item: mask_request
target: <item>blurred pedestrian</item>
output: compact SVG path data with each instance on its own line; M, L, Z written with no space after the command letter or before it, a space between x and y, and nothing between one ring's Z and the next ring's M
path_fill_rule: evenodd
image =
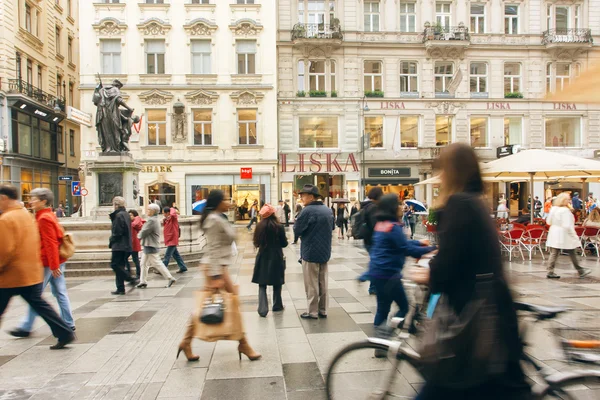
M176 273L183 273L187 271L187 267L177 248L179 243L180 229L178 220L178 216L176 208L166 207L163 210L164 218L162 222L163 228L164 243L167 247L163 262L167 269L172 256L174 258L179 268Z
M153 268L161 274L168 282L166 288L171 287L176 281L164 263L160 258L159 254L160 242L160 224L158 220L158 214L160 210L159 206L155 204L148 205L148 213L149 219L143 225L138 235L138 244L140 240L143 247L143 251L141 263L141 268L140 283L136 286L139 288L147 288L147 277L149 268Z
M132 235L132 251L131 256L135 266L137 279L141 277L140 266L139 252L142 251L141 245L138 236L145 222L139 215L138 211L131 209L129 213L131 221ZM131 268L128 262L128 271L131 275Z
M550 249L550 257L547 278L552 279L558 279L561 277L554 272L556 261L561 250L568 254L572 262L574 267L578 272L580 279L590 274L592 270L583 268L579 265L579 260L574 250L581 247L581 242L575 230L575 222L572 214L568 207L569 199L569 194L565 192L558 195L547 219L547 222L550 226L547 239L547 245Z
M574 192L571 202L572 206L575 211L579 211L583 209L583 203L579 196L579 194L578 192Z
M279 199L279 203L277 207L275 207L274 212L276 218L282 225L285 221L285 218L284 201ZM260 211L259 214L260 216ZM262 219L262 214L261 217Z
M450 388L437 382L426 382L418 396L418 400L441 399L531 399L530 389L520 365L522 342L519 336L518 323L510 291L505 278L495 223L489 216L489 211L483 199L484 187L479 167L479 160L470 146L463 144L452 144L442 150L440 158L440 168L443 172L442 177L438 229L439 250L437 256L431 260L429 282L431 293L441 293L453 315L460 317L467 305L475 306L483 301L486 312L477 313L470 321L489 321L488 314L492 313L497 323L487 331L475 330L465 341L477 343L487 340L494 340L485 344L493 352L486 359L489 364L481 371L480 382L472 383L469 376L464 376L464 381L450 382ZM464 352L452 354L457 361L471 359L475 349L465 347ZM489 286L481 290L482 277ZM455 371L459 376L464 370Z
M541 214L543 207L542 202L540 201L538 196L535 196L534 201L534 218L541 218Z
M506 199L501 199L498 206L497 211L497 219L504 219L508 220L509 216L508 207L507 209L506 203Z
M273 312L283 311L284 307L282 300L281 293L282 286L285 282L285 272L286 264L282 249L288 245L285 229L274 213L275 209L270 204L266 204L259 212L261 219L254 232L253 243L258 252L256 258L253 275L252 282L259 285L259 297L258 314L262 317L266 317L269 310L269 304L267 294L267 286L273 286Z
M300 256L303 270L304 282L307 299L307 312L300 315L302 319L327 318L328 300L327 294L328 290L328 262L331 256L332 232L335 228L333 213L321 202L317 200L320 196L317 186L306 184L300 192L304 208L294 225L294 232L302 239Z
M229 274L228 268L234 261L231 244L235 241L236 235L235 229L229 222L225 213L229 211L230 203L221 190L213 190L208 194L206 205L202 213L200 225L206 239L201 265L205 273L206 287L210 289L223 289L232 294L238 295L238 286L234 284ZM200 357L193 353L191 343L194 336L194 321L190 319L188 326L179 347L177 356L183 351L188 361L198 361ZM238 352L245 355L252 361L259 360L262 356L252 349L245 336L239 341Z
M376 221L375 215L376 211L376 206L383 195L383 190L379 187L375 187L369 190L367 201L360 203L360 212L362 213L363 225L362 230L363 240L366 250L370 255L370 249L372 245L372 237ZM371 295L376 294L376 289L372 281L367 292Z
M338 228L338 239L344 239L344 232L348 230L348 225L349 213L347 208L345 204L339 203L337 207L336 225Z
M544 205L544 218L546 218L549 214L552 207L553 199L550 197L548 197L545 202Z
M22 207L18 199L18 190L12 186L0 186L0 237L2 241L0 248L0 321L6 309L11 298L18 295L22 297L37 314L42 317L49 326L54 337L58 339L57 343L49 348L54 350L61 349L76 339L73 331L42 297L42 291L45 271L42 260L40 234L39 230L34 219L26 209Z
M111 267L115 274L116 290L110 293L114 295L125 295L124 281L128 281L132 286L138 285L139 281L131 276L127 270L128 258L132 250L131 227L131 219L125 207L125 198L117 196L113 198L112 204L115 210L109 216L112 224L111 235L109 241L109 247L111 250Z
M257 223L258 215L258 202L255 200L250 209L248 212L250 221L248 225L247 226L248 231L251 231L254 223Z
M284 208L285 222L285 226L288 227L289 227L290 218L291 214L291 209L289 205L289 200L285 200L283 208Z
M64 274L66 260L59 257L59 249L64 233L62 228L52 210L54 196L51 190L44 188L36 188L30 192L30 207L34 211L41 242L41 260L44 267L44 278L42 291L50 284L52 292L58 303L62 320L74 331L75 325L73 317ZM27 314L20 327L10 332L13 337L28 337L32 331L34 322L37 314L30 306Z
M598 208L594 208L586 219L583 224L584 227L599 228L600 228L600 211Z
M294 220L294 224L298 218L303 208L302 204L302 200L299 198L297 201L295 208ZM297 244L299 237L294 230L294 239L293 244Z
M59 203L58 209L57 207L55 211L55 215L57 218L61 218L65 217L65 214L64 209L62 203ZM50 204L49 207L52 207L52 204Z

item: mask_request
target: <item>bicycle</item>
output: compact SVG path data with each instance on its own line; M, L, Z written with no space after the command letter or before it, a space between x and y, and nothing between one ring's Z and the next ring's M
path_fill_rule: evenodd
M326 373L326 391L328 400L382 400L388 398L415 398L414 391L401 371L411 373L401 363L405 361L418 372L420 355L405 342L411 337L401 328L404 323L404 318L392 318L388 325L391 329L400 330L399 334L393 339L368 338L364 341L351 344L342 349L333 359ZM554 373L541 366L524 351L521 359L533 367L544 381L531 387L535 399L552 399L575 400L579 398L577 391L567 390L575 385L586 383L600 384L600 370L589 370ZM600 340L571 340L561 339L561 345L568 361L592 363L596 364L589 354L582 358L582 349L600 349ZM516 310L529 312L535 319L534 323L550 320L569 310L561 307L546 307L523 303L515 303ZM374 358L374 350L387 352L387 358ZM404 390L403 380L409 386Z

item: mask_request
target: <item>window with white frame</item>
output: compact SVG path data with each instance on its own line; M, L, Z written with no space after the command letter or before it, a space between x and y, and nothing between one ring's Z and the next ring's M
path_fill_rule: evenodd
M336 62L332 60L330 62L330 90L332 91L336 91Z
M505 34L519 34L519 5L505 5L504 10L504 26Z
M338 148L338 117L322 116L300 117L299 118L299 148Z
M308 61L308 71L306 71L306 65L305 60L302 59L298 61L297 91L302 91L311 90L326 91L326 86L325 84L328 78L330 81L330 91L336 91L336 62L330 59L329 67L329 71L327 71L327 65L325 61Z
M563 62L556 63L548 63L546 67L546 88L547 92L553 92L562 90L570 83L572 79L578 76L580 68L578 64L574 64Z
M545 133L546 147L581 147L581 117L560 117L545 117Z
M237 119L239 138L239 145L257 145L257 109L237 109Z
M303 59L302 59L298 61L298 77L297 79L298 91L305 91L305 63Z
M311 24L314 27L320 24L332 24L335 17L335 0L298 0L298 22Z
M516 117L508 116L504 118L504 146L513 145L522 145L522 136L523 130L522 117Z
M192 72L194 74L211 74L211 40L192 40L191 43Z
M400 93L418 93L418 79L417 62L411 61L401 61L400 66Z
M32 13L31 6L27 3L25 3L25 28L28 32L33 34L33 28Z
M383 148L383 116L364 116L364 130L365 134L369 136L369 148Z
M309 90L320 91L325 91L325 76L326 78L325 69L325 61L309 61L309 69L308 73L309 77Z
M380 5L379 0L365 0L364 5L364 32L378 32L380 24Z
M400 118L400 130L401 148L418 148L419 130L419 116L404 116Z
M437 115L436 118L436 127L435 125L436 133L436 146L444 146L450 144L452 140L453 130L453 117L446 115Z
M505 95L511 93L521 92L521 63L504 63L504 91Z
M470 93L487 93L487 64L482 62L472 62L470 65Z
M166 125L167 109L146 109L147 121L147 142L149 146L166 146Z
M546 9L547 30L555 29L557 34L566 34L566 30L573 28L581 28L582 19L581 16L581 5L577 4L573 5L561 4L547 4Z
M255 4L255 0L237 0L237 4Z
M453 78L454 70L454 66L453 62L445 61L436 61L434 69L434 73L435 93L441 93L448 92L448 87Z
M555 74L555 81L554 90L561 90L569 84L571 79L571 63L556 63Z
M145 0L145 3L148 4L164 4L164 0Z
M210 4L210 0L192 0L191 4Z
M204 146L213 144L212 137L212 109L194 109L193 112L194 144Z
M471 4L470 9L470 28L472 33L485 33L485 17L486 15L485 4L479 3L474 3L476 4Z
M364 91L382 91L382 62L378 61L364 61Z
M101 39L100 42L101 55L102 69L103 74L121 74L121 39Z
M436 24L438 24L445 28L449 28L451 25L451 3L447 2L436 2Z
M238 40L236 43L236 47L238 66L237 74L255 74L256 72L255 68L257 47L255 40Z
M146 72L148 74L165 74L165 41L152 39L152 40L145 40L146 62L147 67Z
M477 148L483 148L488 147L488 117L475 116L470 118L470 134L471 146Z
M415 2L408 2L402 1L400 4L400 32L416 32L416 6Z

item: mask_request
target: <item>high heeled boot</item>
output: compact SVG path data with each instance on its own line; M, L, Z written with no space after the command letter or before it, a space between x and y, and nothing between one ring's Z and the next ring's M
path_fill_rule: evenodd
M188 361L197 361L201 358L197 355L193 354L192 349L191 343L193 338L194 332L194 323L190 320L183 338L179 346L177 353L177 359L182 351L183 351Z
M254 351L247 341L245 337L239 341L238 351L239 355L240 362L243 354L247 356L250 361L254 361L260 359L262 356L258 353Z

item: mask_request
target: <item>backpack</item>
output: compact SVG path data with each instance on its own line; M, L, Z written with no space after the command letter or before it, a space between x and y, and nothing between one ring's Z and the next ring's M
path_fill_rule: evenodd
M62 234L61 242L59 246L59 255L61 259L68 260L74 255L75 251L75 245L71 234L65 233L63 228L61 227Z
M366 222L365 214L366 208L365 210L361 209L351 217L351 227L352 237L355 239L363 239L367 236L369 228Z

